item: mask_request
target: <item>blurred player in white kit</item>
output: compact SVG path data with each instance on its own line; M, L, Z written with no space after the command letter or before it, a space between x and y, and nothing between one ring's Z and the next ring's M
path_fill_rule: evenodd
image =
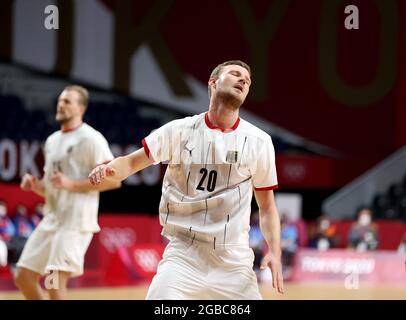
M45 161L43 178L39 179L29 174L25 174L21 183L21 188L26 191L32 191L45 198L44 218L27 241L17 265L15 276L15 284L27 299L47 299L46 295L40 284L41 275L52 275L52 287L48 288L49 299L66 299L67 285L70 278L83 274L84 257L94 233L100 230L97 219L99 202L99 192L120 187L121 183L117 181L105 181L96 187L92 185L87 177L92 168L114 158L105 139L102 134L83 122L83 117L88 105L89 95L86 89L77 85L66 86L60 95L57 104L56 117L61 129L48 137L45 143L44 153Z
M96 185L105 181L121 181L133 174L153 164L169 162L164 179L159 211L162 234L170 240L148 291L146 299L262 299L253 268L254 253L249 246L248 235L253 191L259 208L261 229L269 249L262 262L262 268L269 267L273 277L273 286L279 293L283 293L280 239L280 222L273 191L277 186L274 148L270 135L239 117L239 110L246 98L251 84L251 68L242 61L232 60L220 64L213 70L208 83L210 101L208 112L170 122L154 131L142 141L144 147L124 157L119 157L108 164L98 166L89 174L90 181Z

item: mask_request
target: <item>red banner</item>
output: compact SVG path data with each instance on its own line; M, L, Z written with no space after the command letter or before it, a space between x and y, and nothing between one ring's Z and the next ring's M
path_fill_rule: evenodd
M365 161L361 161L353 160L349 161L339 160L327 157L311 155L290 155L280 154L276 156L276 161L278 177L278 181L281 189L288 188L325 188L329 189L338 188L349 182L361 172L366 165Z
M165 246L162 244L140 244L138 245L134 245L130 247L122 247L117 249L116 253L112 255L110 262L105 271L105 283L118 285L121 284L128 284L136 282L150 282L152 278L155 274L163 253Z
M5 184L0 183L0 198L6 202L7 207L9 216L13 215L18 204L22 204L26 206L31 213L34 209L36 204L40 203L44 203L44 199L36 194L32 192L24 192L18 184L11 184L3 183Z
M101 214L99 220L101 231L95 235L87 253L85 262L87 271L97 271L97 276L101 280L111 284L126 283L133 280L139 281L143 279L150 279L156 270L156 266L160 259L164 245L158 217L154 216L138 214L125 215L121 214Z

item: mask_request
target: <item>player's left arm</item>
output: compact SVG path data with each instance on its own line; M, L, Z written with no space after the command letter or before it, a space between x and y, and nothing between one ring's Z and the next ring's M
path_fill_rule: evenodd
M116 189L121 187L121 181L103 180L99 185L92 185L88 178L79 180L75 180L71 179L61 172L57 172L52 175L51 179L52 185L57 189L63 189L72 192L80 192L97 191L101 192L109 190Z
M261 269L269 267L272 273L272 283L274 288L280 293L284 293L283 282L281 256L280 229L280 220L278 211L276 205L273 190L255 190L255 197L259 208L260 220L260 225L261 231L268 245L269 250L263 259L261 265Z

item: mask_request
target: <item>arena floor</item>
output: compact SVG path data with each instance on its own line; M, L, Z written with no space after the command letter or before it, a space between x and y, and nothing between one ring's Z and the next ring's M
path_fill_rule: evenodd
M264 299L275 300L369 300L406 300L406 286L381 286L377 287L371 286L361 286L357 289L349 290L342 285L337 284L309 283L287 283L285 286L285 294L281 295L276 293L269 284L261 285L260 289ZM69 299L80 300L97 300L101 299L114 300L129 300L133 299L137 300L144 299L147 291L147 286L134 286L131 287L86 288L70 289L69 295ZM0 300L18 300L23 299L22 295L18 292L14 291L9 291L5 292L0 292Z

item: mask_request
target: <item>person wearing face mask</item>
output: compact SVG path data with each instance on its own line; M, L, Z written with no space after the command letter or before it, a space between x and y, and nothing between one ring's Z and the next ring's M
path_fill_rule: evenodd
M4 241L0 239L0 268L5 267L8 265L8 250L7 245Z
M16 212L12 220L16 229L16 232L15 236L20 237L26 239L29 237L33 230L30 220L28 216L28 211L27 207L21 204L19 204L16 209Z
M14 225L11 220L7 215L7 207L4 201L0 201L0 239L6 242L10 241L10 240L15 234L15 229Z
M284 212L281 216L281 244L282 252L283 274L285 279L288 279L291 275L293 268L294 257L296 252L298 248L299 237L299 233L297 228L295 224L290 220L289 216Z
M256 211L251 214L251 218L249 234L249 240L250 246L254 253L255 258L254 259L254 270L258 277L260 271L261 263L264 253L265 245L264 247L265 241L262 234L260 228L259 217L259 213L260 212Z
M0 200L0 267L4 267L8 265L8 260L9 256L8 251L8 245L10 241L13 237L15 233L15 227L10 219L7 215L7 207L4 201Z
M398 246L397 250L399 253L406 254L406 233L404 233Z
M28 210L26 206L22 204L18 204L16 208L15 213L12 219L13 224L15 228L15 233L8 243L8 261L13 267L18 260L25 245L27 240L33 231L34 229L32 225L28 216Z
M336 233L336 225L332 224L330 220L326 215L323 215L318 218L315 232L309 238L309 247L317 249L323 251L336 247L338 241Z
M369 208L363 207L357 211L357 222L353 223L349 232L348 241L349 247L358 251L362 251L373 250L377 249L379 242L378 228L376 224L372 222L372 212Z

